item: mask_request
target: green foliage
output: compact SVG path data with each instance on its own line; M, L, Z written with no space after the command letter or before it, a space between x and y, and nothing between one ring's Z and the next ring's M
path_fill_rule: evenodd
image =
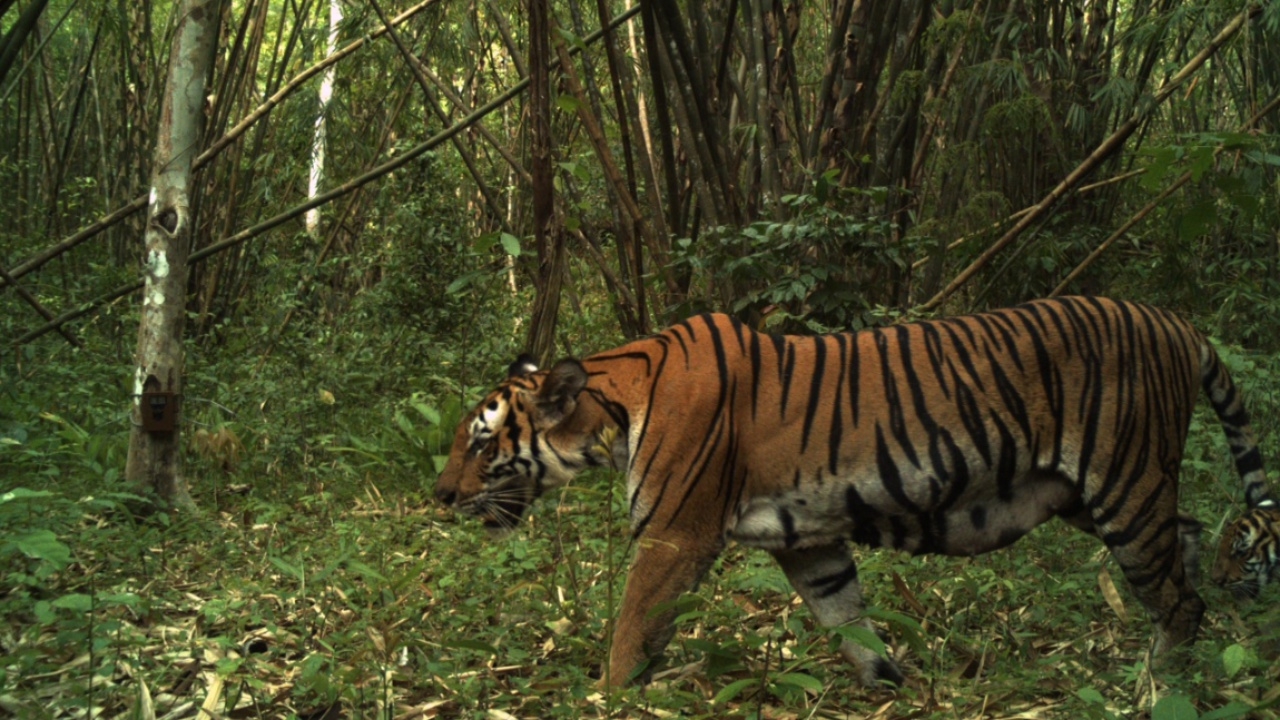
M839 208L864 200L881 201L886 190L853 190L835 187L831 176L821 176L815 184L813 193L782 198L791 219L778 222L756 222L742 229L722 228L697 242L686 239L678 241L675 256L678 267L686 268L693 278L690 302L675 313L681 315L706 307L718 307L751 319L772 315L768 326L821 332L833 329L857 329L870 325L876 298L865 290L876 282L904 271L913 253L909 244L893 239L891 223L883 218L855 216Z

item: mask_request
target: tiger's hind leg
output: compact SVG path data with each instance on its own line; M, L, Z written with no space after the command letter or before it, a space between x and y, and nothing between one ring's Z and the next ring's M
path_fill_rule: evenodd
M1135 595L1151 615L1156 630L1152 654L1158 656L1177 646L1194 641L1206 606L1193 585L1198 571L1198 522L1176 511L1176 478L1165 476L1146 483L1135 483L1137 488L1148 488L1145 492L1134 490L1130 496L1110 503L1105 501L1091 506L1096 533L1108 547L1125 575Z
M856 566L845 543L840 543L796 550L776 550L771 553L821 626L834 627L858 620L863 610L862 594ZM840 645L840 653L857 668L860 682L866 686L875 686L884 681L900 686L905 679L894 661L846 638ZM870 621L863 619L859 624L872 631Z
M1189 514L1178 512L1178 544L1181 551L1183 569L1191 585L1197 589L1200 585L1201 574L1200 563L1202 524ZM1082 506L1078 505L1061 514L1061 518L1066 522L1086 533L1097 536L1097 531L1091 515Z

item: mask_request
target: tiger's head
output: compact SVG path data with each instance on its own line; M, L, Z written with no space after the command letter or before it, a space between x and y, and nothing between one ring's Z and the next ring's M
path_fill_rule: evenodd
M598 413L581 401L589 378L580 362L570 359L560 360L550 371L539 371L530 357L524 355L508 368L508 377L466 415L457 429L449 457L436 483L435 498L460 512L479 517L489 530L504 531L515 527L534 500L547 490L567 483L581 468L610 462L607 454L602 457Z
M1265 500L1256 507L1227 526L1223 531L1217 555L1210 575L1216 584L1227 587L1235 595L1241 597L1256 597L1269 582L1280 582L1280 507L1272 500Z

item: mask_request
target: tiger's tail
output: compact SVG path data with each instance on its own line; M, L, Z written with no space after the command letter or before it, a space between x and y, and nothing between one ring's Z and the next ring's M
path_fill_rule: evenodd
M1236 387L1218 355L1207 340L1201 340L1201 380L1202 386L1221 424L1233 455L1237 471L1241 478L1245 499L1249 508L1274 505L1276 500L1269 493L1261 456L1250 423L1248 415Z

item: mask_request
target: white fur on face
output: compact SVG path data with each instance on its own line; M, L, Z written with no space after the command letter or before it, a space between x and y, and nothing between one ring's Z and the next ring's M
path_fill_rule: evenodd
M496 434L504 421L509 410L507 403L500 399L495 399L486 404L482 411L478 414L472 422L469 431L471 440L470 445L473 450L481 447Z

